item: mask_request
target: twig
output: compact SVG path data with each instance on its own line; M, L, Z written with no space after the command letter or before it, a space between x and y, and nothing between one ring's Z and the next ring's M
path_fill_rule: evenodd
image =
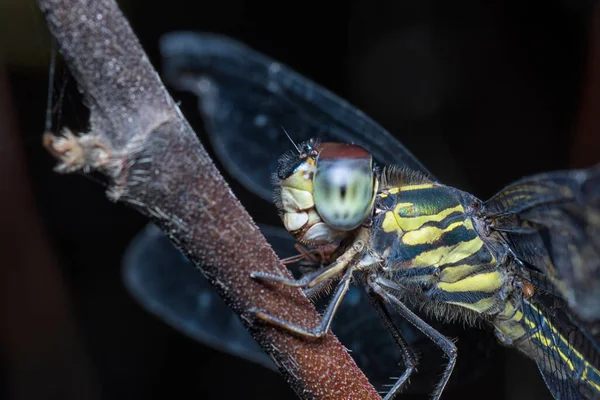
M255 321L248 309L255 307L305 326L314 326L319 319L315 308L298 289L280 287L270 288L252 280L250 271L262 271L279 274L288 274L250 217L232 193L186 121L165 89L116 3L110 0L38 0L39 5L71 71L77 80L91 114L89 133L78 136L66 131L61 138L47 133L44 138L46 147L63 162L56 168L62 172L97 170L105 174L110 180L109 198L126 203L146 215L162 229L179 249L207 276L225 300L240 317L253 336L271 357L299 396L305 399L376 399L380 398L343 347L332 334L320 341L309 342Z

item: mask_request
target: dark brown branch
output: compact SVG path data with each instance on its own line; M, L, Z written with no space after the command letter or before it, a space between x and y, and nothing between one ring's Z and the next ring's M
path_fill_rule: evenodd
M314 326L319 318L313 306L299 290L280 287L271 289L250 279L250 271L262 271L280 274L288 274L250 217L232 193L186 121L181 115L147 58L129 25L113 0L38 0L39 5L66 61L79 84L91 113L89 132L80 137L67 134L60 138L47 134L44 143L63 163L57 168L63 172L99 170L110 178L109 198L128 204L146 215L164 230L174 243L202 270L225 300L240 317L253 336L273 359L296 392L304 399L375 399L380 398L343 347L332 334L317 342L305 341L271 327L256 322L248 310L255 307L305 326Z

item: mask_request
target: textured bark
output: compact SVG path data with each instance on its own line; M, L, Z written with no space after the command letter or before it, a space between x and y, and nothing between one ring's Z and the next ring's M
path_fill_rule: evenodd
M110 0L37 0L71 72L77 80L91 114L89 132L79 136L66 131L59 137L48 133L44 136L45 146L62 162L56 169L62 172L98 170L109 178L108 198L125 203L146 215L164 231L178 248L205 274L228 304L240 317L253 336L278 365L284 376L300 397L307 399L375 399L380 397L332 333L322 340L312 342L300 339L280 330L257 322L249 310L256 308L305 326L315 326L320 318L314 307L300 290L279 286L268 286L250 279L250 271L261 271L290 276L289 272L280 262L250 217L233 194L167 92L115 2Z

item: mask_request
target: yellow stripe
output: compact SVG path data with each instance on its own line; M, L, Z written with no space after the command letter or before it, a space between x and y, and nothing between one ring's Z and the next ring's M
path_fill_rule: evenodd
M515 313L514 310L514 306L512 303L508 302L507 301L505 309L502 314L504 316L508 316L513 315L513 317L509 320L512 321L519 322L523 319L523 314L521 310L517 310Z
M462 242L453 248L449 255L443 259L444 260L437 265L439 266L455 263L460 261L474 254L481 249L483 245L483 241L479 237L475 237L473 240L467 241Z
M550 329L555 337L559 338L563 343L563 344L567 346L571 346L568 340L564 338L564 337L548 320L547 325ZM572 353L576 355L580 360L586 361L582 354L575 350L577 349L572 349ZM535 328L536 324L532 321L526 319L525 321L530 328ZM539 315L543 315L539 309L533 305L530 305L532 309L534 309Z
M436 287L447 292L469 292L473 291L480 292L493 292L499 289L503 284L502 274L498 271L491 272L477 274L458 281L454 283L449 283L441 282L436 285Z
M525 321L526 325L531 329L532 329L536 328L536 324L528 319L526 317Z
M532 337L538 339L541 344L546 347L559 354L560 357L572 372L575 370L575 367L571 360L561 351L561 349L554 345L552 340L548 338L539 331L532 335Z
M451 302L446 303L452 304L466 308L475 311L479 313L483 313L488 310L492 308L497 303L496 296L482 299L477 302L473 303Z
M385 214L384 218L381 225L382 229L387 233L393 232L398 230L399 228L393 211L387 211Z
M471 219L470 218L466 218L464 221L464 224L466 228L470 230L474 230L473 224Z
M567 357L558 347L553 344L553 340L545 336L541 332L537 332L532 336L539 339L541 344L557 352L571 370L574 372L575 368L571 360L574 357L581 361L584 365L584 370L581 379L591 386L600 393L600 385L588 378L588 371L594 371L595 375L600 375L600 372L592 365L588 362L582 354L570 345L567 339L559 333L557 329L552 325L548 323L547 325L551 330L552 334L570 348L570 357ZM536 324L532 321L526 318L525 323L532 329L536 327ZM531 306L534 310L541 315L540 311L532 305Z
M449 225L449 226L445 228L441 228L433 226L428 226L412 231L405 233L402 237L402 242L407 245L430 244L440 240L443 234L449 232L458 227L464 225L463 221L459 221Z
M470 275L475 271L480 268L479 266L467 264L464 264L451 267L446 267L441 271L440 280L443 282L455 282L466 277Z
M433 186L433 184L421 184L417 185L409 185L403 186L399 189L402 191L408 191L415 190L432 188ZM391 190L390 193L392 193Z
M457 245L449 246L440 246L434 249L420 253L414 260L414 266L440 266L457 262L470 256L479 250L483 245L482 241L478 236L470 241L462 242Z
M525 330L522 326L518 324L503 323L501 324L496 324L495 327L501 334L503 336L513 341L517 340L521 338L526 334Z
M504 317L512 316L513 317L509 320L502 321L505 322L514 322L519 323L523 318L523 312L519 309L515 311L514 312L515 308L514 306L511 302L507 302L504 310L500 315Z
M590 369L593 370L595 369L586 361L584 371L582 375L581 380L585 381L586 382L590 385L596 390L600 392L600 385L588 379L588 372Z
M575 355L577 358L586 363L588 363L587 362L584 356L574 348L572 346L551 324L547 324L550 328L554 336L560 340L567 346L571 347L571 354ZM532 328L536 326L535 323L526 319L526 323L531 324Z
M522 311L518 310L515 312L515 306L510 302L506 302L504 310L500 313L498 318L494 321L494 325L497 331L501 332L501 335L513 341L522 338L526 333L525 328L519 323L523 317ZM510 319L503 320L502 317L506 318L512 316Z
M445 219L446 217L454 212L463 212L464 210L461 205L445 209L438 214L430 215L425 215L413 217L400 217L399 213L402 208L413 207L413 203L398 203L394 209L394 214L397 220L397 225L404 231L413 231L421 227L428 222L439 222Z

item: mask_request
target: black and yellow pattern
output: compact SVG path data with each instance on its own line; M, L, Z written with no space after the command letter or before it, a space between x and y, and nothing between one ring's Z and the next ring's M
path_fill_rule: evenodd
M376 201L375 209L378 214L375 218L371 236L371 247L385 260L386 268L391 280L416 285L424 289L421 296L428 301L443 303L462 307L481 314L492 314L502 310L502 290L505 280L504 271L496 266L495 257L487 247L474 228L472 219L466 214L460 197L446 186L427 183L390 188L383 190Z
M489 320L495 328L498 337L503 344L518 348L537 363L548 387L557 399L588 399L600 398L600 373L598 369L600 354L592 337L580 335L579 343L587 350L583 352L576 348L572 335L560 331L551 321L551 316L544 311L543 303L537 297L526 299L518 282L530 281L534 271L529 271L513 259L502 234L496 231L483 232L490 220L481 214L478 200L466 193L436 183L418 182L381 189L375 203L375 215L371 232L371 249L382 259L386 288L401 297L417 302L423 308L442 318L462 317L464 321L474 315ZM487 204L488 210L494 208L507 211L523 205L526 198L523 188L513 187L504 194L499 194ZM531 203L518 211L532 210ZM550 290L551 282L546 282L545 290ZM563 190L563 196L570 192Z
M531 302L524 299L517 308L511 303L507 303L504 311L495 318L494 323L497 335L501 342L517 348L536 361L547 385L556 397L568 399L596 398L600 397L600 372L590 360L598 361L598 352L593 348L586 348L588 355L575 348L574 340L561 332L549 319L542 310Z

